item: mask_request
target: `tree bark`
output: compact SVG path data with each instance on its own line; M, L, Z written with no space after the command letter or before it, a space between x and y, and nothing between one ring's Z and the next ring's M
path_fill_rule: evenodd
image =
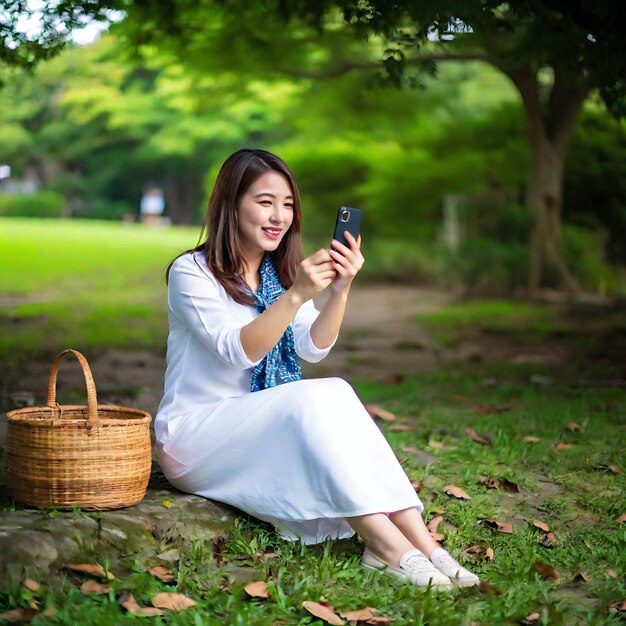
M562 258L560 247L564 160L575 123L589 89L580 81L563 75L555 68L555 77L547 105L542 104L536 72L528 66L506 71L521 94L528 124L530 153L530 167L526 201L534 222L530 238L531 255L528 280L529 297L534 297L541 286L545 270L550 263L556 269L562 285L570 294L579 294L580 286Z
M202 194L201 183L193 178L181 177L174 175L170 175L165 182L165 194L166 206L173 224L180 225L190 225L193 223L194 211Z

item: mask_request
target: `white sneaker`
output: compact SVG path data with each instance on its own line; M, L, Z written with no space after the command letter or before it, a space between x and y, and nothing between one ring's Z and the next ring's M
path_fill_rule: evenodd
M435 567L452 581L456 585L460 587L468 587L476 585L480 583L479 577L460 565L443 547L435 550L431 556L431 559Z
M374 570L409 581L414 585L418 587L428 587L429 585L437 589L452 589L453 585L449 578L440 572L423 553L416 549L408 551L402 555L399 563L399 567L393 567L388 565L379 559L370 551L366 548L363 554L361 561L362 566L367 569Z

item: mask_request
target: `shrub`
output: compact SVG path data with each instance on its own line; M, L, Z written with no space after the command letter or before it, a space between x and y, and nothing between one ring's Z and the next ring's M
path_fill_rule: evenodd
M51 191L42 191L34 194L24 195L0 194L0 216L27 217L37 217L58 218L63 216L65 207L65 202L64 198L61 194Z

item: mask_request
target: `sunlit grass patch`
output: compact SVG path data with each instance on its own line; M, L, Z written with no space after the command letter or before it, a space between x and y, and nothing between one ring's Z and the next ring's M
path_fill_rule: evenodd
M507 300L472 300L464 302L459 302L450 304L438 311L421 313L414 315L417 322L449 329L454 329L472 326L476 326L485 329L505 331L523 328L526 332L541 333L551 333L561 331L563 327L562 313L563 307L555 305L536 304L527 302Z

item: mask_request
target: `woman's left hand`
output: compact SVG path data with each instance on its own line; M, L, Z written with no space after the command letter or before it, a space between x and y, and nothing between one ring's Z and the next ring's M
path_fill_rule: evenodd
M355 276L361 269L364 263L364 258L360 250L361 238L360 233L356 241L350 232L345 231L345 235L350 247L345 246L338 241L333 239L331 243L331 248L329 252L335 264L336 276L332 283L332 289L336 292L348 291Z

